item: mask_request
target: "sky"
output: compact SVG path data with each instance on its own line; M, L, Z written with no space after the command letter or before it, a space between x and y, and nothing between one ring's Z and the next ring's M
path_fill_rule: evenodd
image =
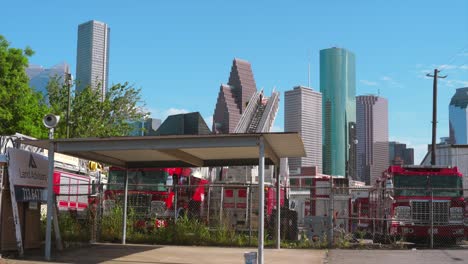
M258 89L263 88L268 96L274 88L282 93L298 85L308 85L308 66L310 62L311 87L319 92L319 50L336 46L347 49L356 55L356 95L376 94L389 99L389 140L399 141L415 148L415 161L419 162L426 153L427 145L431 142L432 80L424 76L437 68L442 69L440 74L449 76L439 81L438 116L437 137L448 136L448 105L457 88L468 87L468 1L456 0L443 2L430 0L418 1L359 0L295 1L148 1L88 1L7 1L0 5L0 34L5 36L13 47L22 48L29 46L36 52L29 63L49 67L62 62L70 64L74 76L76 67L77 26L92 19L107 23L111 28L110 45L109 84L127 81L142 90L143 101L153 117L163 119L171 114L199 111L210 126L220 85L227 82L233 58L240 58L250 61ZM284 102L282 100L273 130L282 132L284 121Z

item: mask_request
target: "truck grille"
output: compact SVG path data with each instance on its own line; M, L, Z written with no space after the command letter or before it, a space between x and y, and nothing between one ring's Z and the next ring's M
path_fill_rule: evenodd
M128 208L135 211L132 211L137 215L145 215L149 214L151 205L151 195L149 194L128 194ZM120 194L119 199L121 203L123 207L124 196Z
M430 201L412 201L411 206L412 218L415 224L430 224L431 215L430 214ZM433 221L434 225L438 225L447 224L449 220L449 202L445 201L433 201Z

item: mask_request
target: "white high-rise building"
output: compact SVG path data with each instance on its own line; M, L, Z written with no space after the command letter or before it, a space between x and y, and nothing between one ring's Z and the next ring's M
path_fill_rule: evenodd
M298 132L302 138L307 156L299 158L289 158L289 165L290 171L295 171L302 167L306 167L317 166L318 173L322 173L322 94L309 88L301 86L298 86L293 89L285 92L284 132Z
M101 89L103 97L107 89L108 83L109 48L110 30L107 24L94 20L78 25L77 57L76 78L77 83L76 92L79 92L89 85L94 89Z

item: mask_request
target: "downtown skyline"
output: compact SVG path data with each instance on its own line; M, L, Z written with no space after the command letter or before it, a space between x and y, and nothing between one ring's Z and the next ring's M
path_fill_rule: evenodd
M392 4L383 2L369 2L359 4L342 2L336 11L333 4L322 3L315 5L299 1L293 5L275 4L265 7L258 3L249 4L249 8L242 8L248 3L203 3L199 6L189 3L184 5L143 3L137 6L117 2L110 7L108 3L99 3L92 10L84 7L58 7L33 3L30 9L20 11L28 18L20 20L12 16L20 7L7 3L5 16L0 19L0 32L16 47L22 48L29 44L36 52L29 62L49 67L62 60L70 64L72 73L76 72L76 26L91 19L103 21L113 28L111 45L112 57L110 61L109 84L128 81L142 88L143 97L154 118L161 118L174 113L200 111L210 127L216 98L221 83L225 83L232 59L238 56L251 62L256 81L269 93L274 87L281 92L280 100L284 100L284 91L298 85L309 86L307 69L310 62L310 87L319 90L319 50L337 46L351 50L356 55L356 95L379 94L389 100L389 140L405 143L416 150L415 163L419 162L430 142L432 81L423 77L435 68L442 66L442 74L449 74L448 78L439 82L438 137L448 136L448 106L456 88L466 87L468 71L468 27L467 2L455 1L443 8L432 7L430 1ZM281 106L275 124L275 131L282 131L284 110ZM242 22L234 22L235 13L243 17ZM129 19L121 19L123 14L129 14ZM437 39L429 33L435 30Z

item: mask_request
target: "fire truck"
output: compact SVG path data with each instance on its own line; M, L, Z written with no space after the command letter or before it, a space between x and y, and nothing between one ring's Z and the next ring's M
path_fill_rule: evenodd
M87 175L83 175L64 171L60 170L55 170L53 174L54 188L53 186L54 193L56 197L58 209L61 211L71 211L82 212L88 208L89 200L88 198L91 191L90 181L90 177Z
M369 211L369 190L363 189L352 189L351 192L351 209L350 213L351 223L351 228L352 232L363 231L367 233L371 232L373 222L370 218Z
M432 229L433 237L445 242L456 242L464 237L464 202L462 183L462 176L457 167L427 166L390 166L383 174L370 193L370 212L371 218L375 218L375 231L379 238L394 238L402 237L410 241L428 240Z
M210 224L217 224L222 223L233 230L244 231L251 229L252 230L257 230L258 226L258 212L259 198L258 185L254 184L252 185L234 184L224 184L218 187L211 187L209 191L210 202L209 209L209 218ZM272 221L271 217L276 209L276 189L272 186L274 185L266 183L264 191L265 195L265 220L267 224ZM280 206L284 206L284 189L280 189Z
M150 218L157 218L165 224L167 219L186 215L200 217L204 212L205 190L205 185L209 182L203 176L203 172L207 171L207 168L139 168L128 170L128 206L140 220L144 220ZM103 209L104 216L110 214L116 204L123 205L125 170L117 167L112 167L109 170L108 183L107 190L104 192Z

